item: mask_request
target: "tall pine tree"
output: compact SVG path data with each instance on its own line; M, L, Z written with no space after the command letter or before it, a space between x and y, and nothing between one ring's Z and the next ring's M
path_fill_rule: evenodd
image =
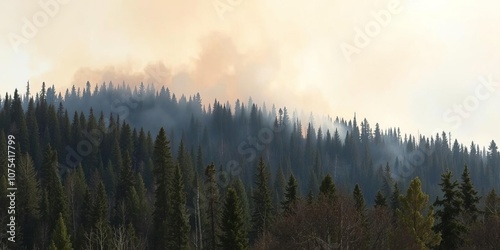
M452 181L452 172L449 170L442 174L440 184L443 194L443 198L441 199L437 198L433 205L442 209L436 211L436 215L439 219L438 223L434 228L437 232L441 233L442 240L438 248L441 249L458 249L463 243L463 238L462 236L466 229L465 227L459 219L462 208L462 199L461 199L457 181Z
M253 230L254 236L258 237L266 230L271 226L272 220L272 212L273 210L272 205L272 201L271 192L269 186L269 174L268 170L261 157L258 164L256 178L256 188L253 195L254 207L252 219L253 225Z
M225 203L223 208L221 226L221 231L222 231L220 236L221 248L225 250L243 250L248 249L248 242L247 233L245 229L244 218L243 210L237 192L233 188L229 188L226 197Z
M418 246L422 249L431 248L440 244L441 236L439 233L435 233L432 229L434 222L434 212L432 206L428 208L427 205L429 196L422 192L420 179L417 177L412 180L405 196L400 196L400 207L397 211L398 221L407 231ZM424 210L428 210L427 214L423 215Z

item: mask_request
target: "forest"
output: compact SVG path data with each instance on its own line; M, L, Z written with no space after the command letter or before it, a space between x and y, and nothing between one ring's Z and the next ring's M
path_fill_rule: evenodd
M445 131L430 135L401 134L401 128L381 128L377 122L372 128L367 119L331 117L301 119L298 111L246 101L202 101L200 94L175 96L165 85L159 89L142 83L136 87L111 82L93 86L88 81L83 88L74 87L61 91L43 84L41 89L32 94L28 83L25 93L6 93L0 101L0 221L5 226L15 219L15 238L9 232L9 225L0 231L0 249L310 249L497 249L500 244L500 156L495 140L486 145L459 142ZM9 187L15 187L15 208L11 208L12 196Z

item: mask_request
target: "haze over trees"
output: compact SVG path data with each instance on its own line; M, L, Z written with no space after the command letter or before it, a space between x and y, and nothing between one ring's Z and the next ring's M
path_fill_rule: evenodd
M15 243L8 242L3 231L1 246L13 249L424 249L493 249L499 245L500 233L500 155L495 140L482 148L474 142L464 145L445 132L431 136L402 134L399 128L381 128L377 123L373 128L366 119L325 118L319 121L303 121L284 107L257 105L251 99L246 103L237 100L234 105L217 101L203 103L200 94L178 97L164 87L158 90L145 85L132 89L124 84L117 85L110 83L92 87L89 82L84 89L74 87L62 93L44 85L38 93L22 95L17 91L0 99L0 199L2 210L7 203L7 134L16 136L17 209L16 213L17 235ZM0 213L0 222L7 225L7 213Z

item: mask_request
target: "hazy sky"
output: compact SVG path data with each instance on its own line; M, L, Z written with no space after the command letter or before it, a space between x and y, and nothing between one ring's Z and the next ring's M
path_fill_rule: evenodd
M266 102L314 113L351 118L356 111L358 118L366 117L373 127L377 121L384 128L398 126L405 132L430 135L442 130L451 131L452 135L468 146L472 140L484 145L493 139L500 143L500 28L500 0L404 0L398 1L376 0L372 1L358 0L347 1L331 0L286 1L268 0L161 0L156 1L116 0L99 1L59 0L24 1L4 0L0 4L0 83L2 96L18 87L23 93L27 80L37 92L43 81L61 91L74 84L82 87L88 79L93 85L108 82L138 84L141 80L158 86L164 83L179 95L200 92L205 102L213 102L214 98L233 103L236 98L247 101L250 94L257 103Z

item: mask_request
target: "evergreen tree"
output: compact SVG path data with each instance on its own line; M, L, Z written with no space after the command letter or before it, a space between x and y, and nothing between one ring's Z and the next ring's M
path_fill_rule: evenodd
M207 243L206 245L208 249L215 250L218 244L219 224L219 188L217 184L216 175L216 170L213 162L211 165L207 166L205 171L206 181L206 199L208 207L208 224L209 222L207 233Z
M336 199L336 188L332 178L330 175L331 174L327 174L324 179L323 179L319 189L320 191L320 195L322 195L332 201Z
M257 169L256 180L256 189L252 197L254 201L254 207L252 219L253 225L253 232L255 236L259 236L267 229L271 226L272 218L272 200L271 193L269 187L269 173L266 166L263 161L261 156L259 162Z
M355 206L356 210L364 216L364 215L366 208L366 204L361 190L358 184L356 184L353 193L354 200L355 202Z
M273 189L275 194L274 199L274 204L277 204L276 208L279 209L281 206L278 205L282 202L283 202L285 191L286 186L286 182L281 165L280 165L278 169L277 170L274 182Z
M477 219L479 211L477 205L481 198L477 196L477 192L475 189L470 177L469 171L467 166L465 166L462 175L461 179L462 181L459 186L462 199L463 199L463 211L466 218L466 221L471 222L475 222Z
M401 208L401 202L400 197L401 199L401 195L399 187L397 183L394 183L394 188L391 197L391 208L393 212L394 217L396 218L396 211Z
M251 211L248 196L244 185L240 178L239 179L238 177L234 183L234 188L239 198L243 212L243 220L245 225L245 229L247 232L252 229L251 228Z
M123 162L123 166L120 171L119 179L116 191L114 213L115 211L114 219L116 224L121 224L125 225L131 222L134 213L132 213L134 209L132 204L128 201L134 200L132 198L132 192L135 192L134 186L135 184L135 176L132 170L131 165L132 163L128 151L125 151L125 158Z
M172 170L173 166L169 143L166 137L165 130L161 128L155 141L153 157L154 158L155 190L155 200L153 216L153 233L152 237L153 243L153 248L158 249L164 248L167 244L165 234L168 230L167 217L167 212L169 211L170 189L169 184L170 176L172 176Z
M186 209L186 195L184 189L184 180L179 166L177 166L174 177L172 181L172 195L170 200L171 204L168 211L167 226L166 236L167 234L167 244L165 247L169 249L180 249L178 250L188 249L188 235L190 230L189 219Z
M65 225L63 215L59 213L59 216L57 220L55 228L52 234L51 248L55 247L56 249L61 250L72 250L73 248L71 243L70 238L67 232L67 229Z
M68 205L67 198L63 190L63 188L58 171L57 166L57 153L48 146L45 154L44 161L42 164L42 187L46 190L46 194L48 199L48 218L49 228L53 228L58 217L60 213L62 214L65 219L64 220L66 223L68 216Z
M441 236L439 233L435 233L432 229L434 222L434 212L432 206L427 207L428 199L428 195L422 192L420 179L417 177L412 180L405 196L400 196L400 207L397 211L398 221L411 235L412 239L418 244L421 249L431 248L438 245L441 240ZM423 216L423 212L428 209L427 215Z
M461 199L457 181L452 181L452 172L449 170L442 174L440 186L444 195L442 199L437 198L433 205L442 208L436 212L436 216L439 218L439 222L434 228L436 231L441 233L442 240L438 248L441 249L458 249L463 243L463 238L462 236L466 229L464 225L460 222L459 218L462 208L462 199Z
M485 217L488 219L494 217L498 218L500 215L500 197L496 194L495 189L492 189L488 194L485 201Z
M241 250L248 249L247 233L245 229L244 217L243 210L241 205L240 200L235 189L229 187L227 194L222 214L221 229L222 232L220 236L221 248L225 250Z
M193 187L192 185L194 178L194 169L192 161L190 154L186 149L184 144L184 140L181 139L177 155L177 161L180 167L182 172L185 190L186 193L190 194Z
M17 166L18 173L17 180L17 188L24 191L17 194L17 220L23 230L23 245L29 248L34 248L36 232L39 216L39 211L40 195L39 184L31 157L27 154L20 157L20 161Z
M380 190L379 190L376 195L375 200L375 207L387 207L387 201L386 199Z
M287 214L291 213L293 211L297 201L299 197L298 190L298 184L293 174L291 174L286 188L285 190L284 201L281 203L284 213Z

